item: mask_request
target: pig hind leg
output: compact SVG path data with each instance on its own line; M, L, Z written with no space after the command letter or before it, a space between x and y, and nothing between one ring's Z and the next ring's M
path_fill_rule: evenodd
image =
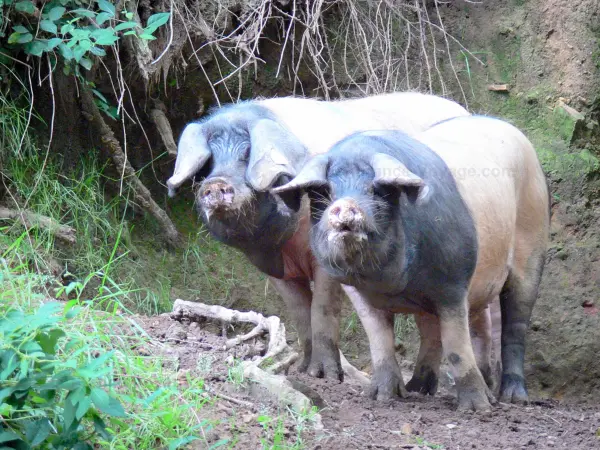
M423 394L436 395L439 376L439 371L442 355L442 349L439 320L438 318L432 315L415 315L415 321L419 330L420 336L420 348L412 378L406 385L407 390L413 392L418 392Z
M502 374L500 390L500 401L508 403L528 403L528 393L525 385L524 370L525 338L534 304L536 300L544 264L545 252L538 250L530 254L523 269L511 268L506 282L501 292L500 297L502 331L501 344Z
M489 305L483 310L471 316L470 323L471 338L476 358L477 365L489 388L494 390L494 380L491 357L492 357L492 322Z

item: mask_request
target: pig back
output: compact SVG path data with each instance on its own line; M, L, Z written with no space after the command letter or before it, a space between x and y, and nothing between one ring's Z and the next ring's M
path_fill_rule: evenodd
M450 118L470 115L463 107L456 103L440 97L412 92L403 92L378 95L356 99L332 101L328 102L310 99L287 97L267 99L258 102L273 112L281 124L297 137L308 150L311 155L325 153L337 142L355 132L386 129L397 130L413 135L426 129L436 123Z

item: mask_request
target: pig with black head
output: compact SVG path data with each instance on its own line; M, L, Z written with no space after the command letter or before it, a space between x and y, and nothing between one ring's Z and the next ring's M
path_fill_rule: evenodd
M310 250L308 230L310 225L307 202L299 197L291 207L268 191L293 179L311 156L325 152L337 141L356 131L384 128L398 129L410 134L418 133L440 120L470 114L458 104L439 97L415 93L395 93L350 100L330 102L288 97L250 101L224 107L210 113L205 120L187 125L180 138L174 173L167 183L171 197L185 181L195 179L196 205L200 217L213 237L226 244L241 250L258 269L268 275L294 318L304 357L299 369L317 377L327 376L344 380L338 346L341 287L317 263ZM309 284L314 280L314 293Z
M490 383L491 317L489 305L499 298L501 313L501 348L502 370L499 393L503 402L528 402L524 376L524 340L544 265L549 227L549 200L546 180L532 145L520 131L505 122L487 117L472 116L449 119L413 137L399 131L373 131L354 134L337 143L330 151L311 159L291 182L271 190L292 207L305 191L311 200L311 248L317 260L332 278L350 287L347 291L363 322L369 339L374 370L370 395L380 398L406 393L394 352L393 313L414 313L421 336L421 346L413 376L406 389L435 394L442 355L448 359L457 388L460 409L489 410L495 399L486 382ZM469 328L485 331L480 358L475 357Z

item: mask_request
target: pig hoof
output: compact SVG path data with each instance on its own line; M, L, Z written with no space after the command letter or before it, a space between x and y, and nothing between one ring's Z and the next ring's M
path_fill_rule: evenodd
M409 395L404 385L401 375L393 371L378 371L376 370L372 379L369 391L369 395L371 399L381 401L398 397L405 398Z
M308 370L309 375L316 378L325 378L336 379L343 383L344 379L344 375L343 370L340 363L336 363L332 361L331 363L317 362L312 362L309 367Z
M524 378L515 374L503 374L502 376L500 392L500 401L505 403L528 404L529 400Z
M435 395L437 391L438 378L434 371L429 368L423 367L419 370L419 376L415 373L407 384L406 387L407 391L412 392L418 392L425 395Z
M304 356L303 360L302 361L298 367L298 372L303 373L304 373L307 371L310 364L311 360L310 356Z
M474 411L484 413L491 412L492 408L491 405L497 402L489 390L486 388L484 392L477 390L459 393L458 400L458 409L465 411Z

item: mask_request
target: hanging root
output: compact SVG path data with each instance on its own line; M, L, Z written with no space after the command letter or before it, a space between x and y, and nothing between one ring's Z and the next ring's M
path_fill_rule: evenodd
M176 320L180 321L185 318L191 321L196 321L207 318L232 324L237 323L250 323L255 324L254 329L246 334L227 341L224 349L228 349L234 346L265 333L269 334L268 345L265 355L254 361L244 361L242 365L244 372L244 376L263 387L281 403L287 405L300 412L309 412L312 406L311 400L302 393L295 389L285 376L277 374L286 371L300 356L287 345L285 327L279 318L275 316L265 317L261 314L252 311L242 312L215 305L209 305L177 299L175 300L171 317ZM315 420L318 428L322 427L320 416L316 415Z
M113 131L106 123L100 111L94 101L91 92L87 89L82 89L81 94L82 109L86 119L90 121L94 127L104 148L109 152L117 168L124 178L132 188L137 202L152 215L153 215L163 230L169 244L175 246L179 246L181 242L180 236L175 226L166 213L153 199L150 192L139 179L130 163L119 142L115 137Z
M47 230L55 236L65 242L72 244L76 244L76 230L70 226L62 225L51 218L28 211L21 211L0 207L0 220L14 220L20 222L28 229L36 226Z
M155 108L150 111L150 116L156 126L165 147L169 155L174 158L177 156L177 146L174 139L172 129L165 113L166 109L163 103L155 100Z

